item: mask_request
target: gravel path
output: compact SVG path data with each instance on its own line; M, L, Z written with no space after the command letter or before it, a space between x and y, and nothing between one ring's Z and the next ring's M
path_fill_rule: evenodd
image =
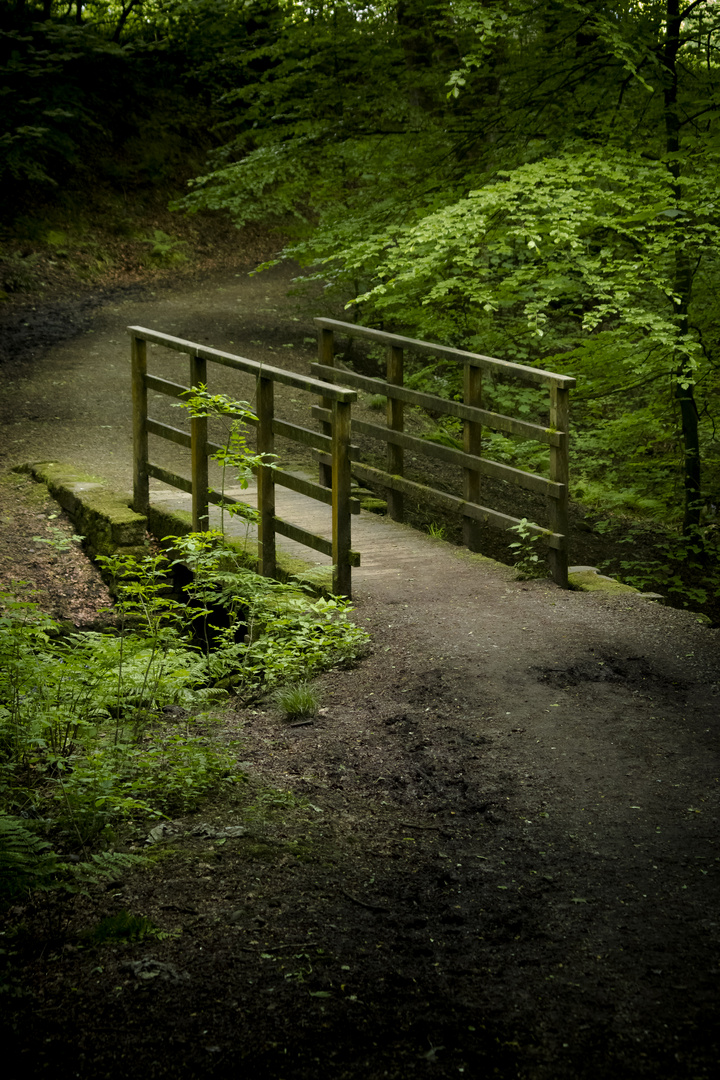
M302 731L273 743L272 761L261 747L269 720L247 718L246 738L268 780L292 786L309 771L328 788L332 760L352 760L355 779L343 796L342 810L366 821L388 807L457 828L457 839L438 840L431 859L450 857L456 864L446 883L465 937L450 961L429 938L445 977L440 997L448 1015L506 1018L519 1050L502 1075L552 1080L558 1077L713 1077L720 1045L716 985L720 965L718 816L720 791L718 631L705 628L690 614L660 607L632 595L563 592L547 581L518 582L510 569L390 523L367 520L358 532L365 560L356 576L357 618L374 633L374 654L355 671L332 673L324 682L335 703L310 736ZM21 372L5 368L5 466L28 460L67 460L128 490L131 459L127 323L144 325L272 362L305 363L312 354L310 315L285 297L288 273L276 270L268 277L219 279L142 300L120 301L94 311L86 334L54 347ZM425 1066L395 1064L383 1073L379 1055L366 1065L347 1057L315 1070L317 1076L456 1076L466 1066L440 1064L423 1049ZM425 956L398 930L388 972L401 965L411 983L429 979ZM389 855L382 873L396 908L405 901ZM399 1031L418 1020L387 999ZM462 850L482 837L485 854L463 859ZM264 1076L311 1076L310 1064ZM419 894L406 918L417 918L429 893ZM489 859L494 876L482 878L477 860Z

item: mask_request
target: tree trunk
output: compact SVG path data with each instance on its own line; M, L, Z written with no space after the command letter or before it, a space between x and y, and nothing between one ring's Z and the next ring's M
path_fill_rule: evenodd
M685 355L680 361L675 373L676 380L675 397L680 410L683 451L684 510L683 529L686 533L699 524L701 507L701 468L698 415L694 394L694 377L689 356ZM666 150L669 157L668 167L673 179L673 192L676 205L680 210L682 202L681 168L678 153L680 146L680 126L677 97L678 89L677 60L682 22L680 15L680 0L666 0L666 37L662 60L665 68L664 113ZM673 303L681 336L688 337L688 310L692 289L693 276L687 255L679 243L675 249L674 297Z

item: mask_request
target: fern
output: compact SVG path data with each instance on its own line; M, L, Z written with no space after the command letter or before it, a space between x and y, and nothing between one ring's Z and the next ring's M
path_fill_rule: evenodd
M41 839L23 820L0 811L0 901L7 902L37 889L55 888L57 875L62 866L48 842Z

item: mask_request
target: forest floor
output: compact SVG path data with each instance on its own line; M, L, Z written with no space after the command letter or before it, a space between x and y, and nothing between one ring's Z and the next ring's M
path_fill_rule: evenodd
M274 1080L487 1077L545 1080L715 1077L720 1048L718 880L718 633L688 614L635 597L561 591L547 580L517 581L512 570L427 538L427 566L417 581L388 578L358 592L355 617L371 633L372 651L355 666L319 678L323 706L313 722L293 727L268 701L227 709L214 726L215 737L234 750L245 782L226 786L198 814L181 817L133 844L151 856L148 866L85 896L37 898L8 912L4 929L9 962L3 981L3 1041L11 1077L248 1078ZM35 540L71 526L27 479L7 472L0 487L1 578L33 581L45 609L80 626L94 625L107 596L95 569L76 546L66 553ZM43 455L54 437L70 446L76 430L65 416L78 387L59 388L43 407L27 369L15 441L4 450L6 469L34 448ZM102 919L122 911L147 916L159 930L134 941L100 941L92 933ZM123 470L97 442L91 405L81 423L91 434L77 451L120 475ZM266 313L271 352L291 343L290 320ZM52 362L59 377L64 363L90 345L81 338ZM214 341L221 349L228 333L212 310ZM105 396L114 394L109 364Z

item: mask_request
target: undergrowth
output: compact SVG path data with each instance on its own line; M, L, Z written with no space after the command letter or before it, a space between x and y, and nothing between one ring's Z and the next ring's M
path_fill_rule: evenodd
M120 555L102 559L116 596L116 625L107 632L69 633L35 604L22 582L0 596L0 906L40 889L82 890L88 882L119 874L135 858L122 850L150 821L194 810L207 794L243 779L233 755L213 740L213 714L232 694L247 702L286 682L297 683L334 664L354 658L365 647L366 634L347 620L348 603L338 598L316 599L296 584L283 585L249 571L219 533L167 538L168 550L139 559ZM171 586L178 569L185 575L179 592Z

